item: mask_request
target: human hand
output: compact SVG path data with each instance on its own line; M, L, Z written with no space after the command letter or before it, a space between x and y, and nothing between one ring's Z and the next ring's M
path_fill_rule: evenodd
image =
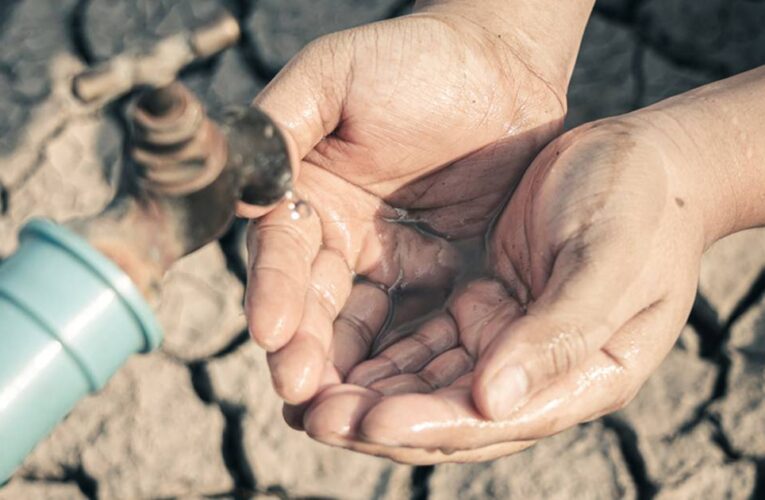
M296 222L283 204L254 224L250 244L252 258L246 309L253 338L267 349L276 389L288 402L301 403L313 396L321 385L344 377L328 360L336 323L342 329L349 324L341 313L347 302L358 303L350 286L357 275L383 286L375 301L388 305L388 290L423 288L442 291L448 287L458 268L455 255L440 242L414 231L412 224L452 238L472 237L485 231L493 213L513 188L537 151L560 131L565 111L565 90L584 21L567 23L556 39L572 31L573 47L565 51L547 49L523 30L521 19L504 31L486 28L496 22L472 19L469 11L426 3L413 15L330 35L310 45L265 89L255 102L283 127L301 161L295 191L314 208L312 215ZM347 358L348 367L368 355L366 351ZM260 215L250 207L241 208L242 215ZM379 329L386 315L369 320Z
M701 255L709 239L705 229L704 194L681 148L656 123L662 120L653 113L643 113L583 126L555 141L537 158L498 221L489 242L489 268L494 276L469 283L453 296L446 311L422 324L416 331L351 369L345 384L330 387L316 397L302 420L307 432L319 441L410 463L487 460L519 451L539 439L625 406L668 352L683 326L694 298ZM333 352L341 352L344 346L336 342Z

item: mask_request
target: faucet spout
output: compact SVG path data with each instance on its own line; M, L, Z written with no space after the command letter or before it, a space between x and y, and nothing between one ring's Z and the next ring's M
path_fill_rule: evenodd
M104 212L95 216L70 222L68 226L87 239L95 247L121 266L150 301L156 296L162 276L175 261L223 235L235 218L236 205L240 200L252 204L266 206L281 200L292 187L292 170L286 141L276 124L265 114L253 107L237 108L225 114L221 124L212 121L197 98L179 81L166 86L144 92L130 109L131 137L125 171L117 196Z

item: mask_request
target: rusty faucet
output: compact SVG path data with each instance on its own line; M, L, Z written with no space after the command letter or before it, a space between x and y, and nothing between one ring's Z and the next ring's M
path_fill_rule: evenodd
M288 149L283 135L267 115L248 105L228 111L220 123L214 123L192 92L175 79L184 66L201 57L208 57L236 43L239 37L239 23L227 12L210 24L190 33L175 35L162 40L153 49L141 54L122 54L98 67L76 77L73 86L74 94L85 102L106 102L136 88L143 88L128 111L131 133L126 172L116 198L105 212L93 218L72 222L70 226L123 268L147 297L152 298L162 275L173 262L221 236L232 222L238 200L263 207L277 202L290 191L292 179Z
M124 54L78 76L73 82L73 92L82 102L102 105L135 89L140 89L128 111L131 133L123 177L114 199L102 213L60 225L38 220L28 223L20 234L18 251L0 264L0 408L0 483L7 479L33 447L88 393L99 390L132 353L150 351L160 343L162 335L149 305L155 301L163 274L175 261L221 236L233 221L239 201L266 206L279 201L292 189L291 163L285 138L269 117L257 109L246 105L231 111L218 123L209 118L199 100L175 78L182 67L198 58L210 56L236 42L240 33L237 21L227 14L208 26L162 40L149 52Z

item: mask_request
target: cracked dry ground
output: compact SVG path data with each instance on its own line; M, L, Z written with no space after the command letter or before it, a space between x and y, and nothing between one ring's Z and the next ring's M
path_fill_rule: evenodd
M242 226L236 227L221 241L180 262L168 276L160 312L167 339L161 351L131 360L101 393L83 401L33 454L0 493L0 499L32 498L311 497L396 499L499 498L744 498L765 496L765 437L760 430L765 419L765 230L750 230L718 243L705 257L697 305L675 349L628 409L552 438L519 455L485 464L411 468L318 445L285 426L260 352L248 341L241 306L243 291ZM18 227L32 215L64 219L99 210L111 195L112 180L120 166L123 136L120 103L100 114L77 106L69 97L68 78L82 67L199 22L223 5L236 11L246 35L237 48L185 72L184 79L211 107L246 103L302 45L322 33L405 13L408 2L391 0L3 0L0 11L0 256L12 252ZM569 126L643 106L709 81L765 63L765 2L754 0L600 0L589 26L571 88Z

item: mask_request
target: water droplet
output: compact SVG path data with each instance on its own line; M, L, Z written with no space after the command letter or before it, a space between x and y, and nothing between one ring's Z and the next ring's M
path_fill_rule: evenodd
M310 217L312 213L312 209L308 203L302 200L296 201L298 202L290 203L288 207L291 212L290 216L292 220L296 221L302 219Z
M309 217L312 213L312 208L308 202L299 198L292 190L285 192L285 198L288 202L288 208L290 211L290 218L294 221Z
M303 200L299 200L295 205L293 212L297 214L301 218L305 218L310 217L312 213L312 209L309 203Z

